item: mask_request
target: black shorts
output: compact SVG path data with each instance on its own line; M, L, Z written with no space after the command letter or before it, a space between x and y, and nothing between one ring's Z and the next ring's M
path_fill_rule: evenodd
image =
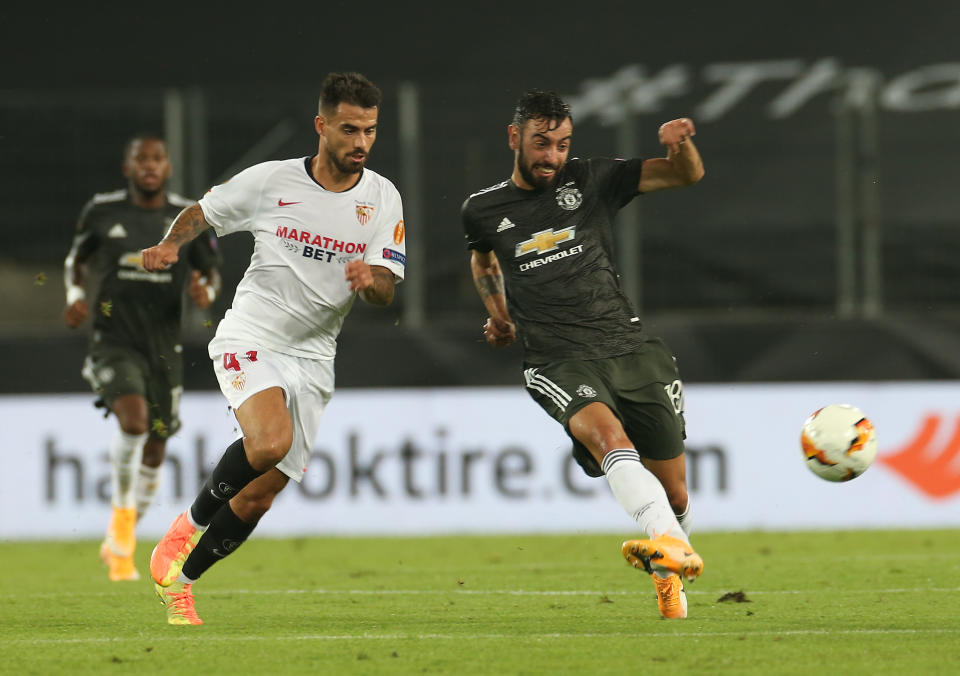
M683 389L674 357L661 340L652 338L631 354L601 359L563 361L537 366L525 365L524 376L527 391L548 414L564 426L573 443L573 454L579 465L589 476L598 477L604 475L599 464L586 447L570 434L569 420L575 413L588 404L599 402L606 404L620 420L627 434L642 458L665 460L677 457L684 452L685 424L683 413Z
M145 398L148 406L148 428L153 437L164 438L175 433L181 425L178 415L179 405L183 389L182 384L183 369L182 354L177 351L170 352L157 359L158 365L152 365L140 351L129 347L115 344L93 343L84 362L82 374L108 409L112 410L115 400L122 395L135 394Z

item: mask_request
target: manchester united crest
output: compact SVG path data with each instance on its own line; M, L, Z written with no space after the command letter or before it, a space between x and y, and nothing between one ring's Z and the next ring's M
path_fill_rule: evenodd
M571 183L569 183L557 189L556 199L558 204L562 209L571 211L576 209L582 204L582 195L578 188Z
M373 205L365 204L356 204L356 215L358 220L361 225L366 225L372 217L375 209Z

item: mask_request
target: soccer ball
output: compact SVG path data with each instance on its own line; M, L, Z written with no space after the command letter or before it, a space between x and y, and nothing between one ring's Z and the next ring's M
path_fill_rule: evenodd
M807 467L820 478L837 482L848 481L855 478L867 470L875 458L877 450L877 442L873 425L863 412L854 406L846 404L832 404L817 410L805 422L802 429L801 444Z

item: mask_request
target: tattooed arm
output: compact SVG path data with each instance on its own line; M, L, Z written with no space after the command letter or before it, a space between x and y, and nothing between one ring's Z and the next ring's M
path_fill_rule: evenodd
M497 258L493 252L481 252L474 249L471 254L471 269L476 289L490 315L484 327L485 340L495 347L502 347L516 341L516 329L507 309L502 271Z
M202 210L197 202L181 211L169 228L163 239L156 245L142 251L142 266L149 271L162 270L178 261L178 252L180 247L194 238L210 226L206 221Z
M351 290L357 290L362 300L370 304L380 306L389 306L394 298L395 282L393 271L381 266L372 266L359 259L350 261L345 265L345 277L349 284Z

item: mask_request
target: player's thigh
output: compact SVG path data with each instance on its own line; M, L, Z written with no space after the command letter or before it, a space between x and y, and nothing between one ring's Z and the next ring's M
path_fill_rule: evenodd
M265 440L278 437L287 438L291 436L291 426L287 403L292 390L281 362L284 356L250 345L226 343L222 345L223 352L218 351L211 355L215 375L221 390L235 414L245 436L252 440Z
M114 414L120 426L121 430L128 434L139 435L150 431L150 417L147 399L139 394L120 394L114 398L109 407Z
M252 442L268 443L272 439L281 439L288 441L292 434L292 427L288 408L289 404L283 388L278 385L260 390L249 397L235 410L235 415L246 438Z
M544 411L562 425L573 443L573 456L587 475L597 477L604 475L595 454L570 429L570 419L592 404L599 403L605 404L613 416L618 418L615 400L600 369L597 360L583 361L572 360L525 368L524 373L524 383L527 392Z
M99 344L92 346L84 362L82 374L93 390L111 410L117 398L124 395L138 395L146 398L146 384L150 369L146 358L136 350L124 346Z

